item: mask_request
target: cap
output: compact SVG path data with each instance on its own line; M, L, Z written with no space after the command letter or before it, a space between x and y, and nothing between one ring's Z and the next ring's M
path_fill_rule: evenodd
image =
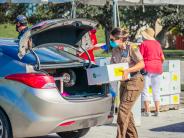
M26 16L22 15L18 15L16 18L16 23L18 23L18 22L24 25L27 25L28 21L27 23L27 19Z

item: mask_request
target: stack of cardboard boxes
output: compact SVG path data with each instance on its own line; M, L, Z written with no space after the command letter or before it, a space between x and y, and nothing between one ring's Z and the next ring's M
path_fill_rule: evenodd
M163 65L163 69L164 71L161 78L160 85L160 92L161 96L160 103L161 107L166 106L168 107L166 108L171 108L175 106L173 105L179 105L180 103L180 94L181 90L180 73L180 60L166 60ZM149 92L151 97L150 106L152 108L154 108L154 104L152 96L152 89L150 85ZM142 108L144 108L143 103L142 101Z
M160 84L161 102L160 100L161 107L166 107L168 108L167 109L175 107L175 106L178 107L180 103L181 81L180 83L180 60L166 60L163 65L163 69L164 71L161 78ZM143 101L141 105L141 97L139 97L139 98L136 102L132 110L132 112L133 112L136 125L139 126L141 125L141 107L143 110L144 106ZM116 80L115 82L111 82L111 85L113 89L116 93L115 107L118 107L120 102L119 95L119 86L120 86ZM105 66L110 64L110 58L97 58L96 61L97 65L101 66ZM149 92L151 97L150 106L153 110L154 108L154 104L152 94L152 89L150 85ZM98 73L102 74L105 72L99 72L98 70ZM105 77L104 75L103 77ZM166 108L164 109L165 110Z

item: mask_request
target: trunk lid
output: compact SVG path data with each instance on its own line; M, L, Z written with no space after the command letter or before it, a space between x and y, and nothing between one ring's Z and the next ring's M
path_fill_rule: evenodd
M75 50L79 50L81 45L84 49L88 49L90 45L91 46L92 46L91 41L84 39L85 43L82 43L83 40L82 40L86 33L95 28L97 24L96 22L90 20L84 19L59 19L55 19L57 20L52 20L44 21L35 25L28 30L19 41L19 52L18 54L19 58L23 58L30 50L36 48L46 46L46 44L56 43L59 44L65 44L61 46L72 46L70 47L77 49Z

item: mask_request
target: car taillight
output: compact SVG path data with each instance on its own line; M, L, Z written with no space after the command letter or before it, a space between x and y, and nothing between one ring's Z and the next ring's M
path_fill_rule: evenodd
M70 121L68 122L64 122L66 123L59 124L59 126L64 127L72 125L76 123L75 121Z
M56 88L55 82L53 77L48 75L42 74L31 73L28 73L24 74L13 74L5 77L5 79L7 79L20 82L25 84L31 87L36 88L45 89Z

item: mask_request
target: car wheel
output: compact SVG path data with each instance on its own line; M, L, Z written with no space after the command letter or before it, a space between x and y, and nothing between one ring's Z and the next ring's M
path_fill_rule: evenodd
M62 74L64 86L67 87L71 87L75 85L76 81L76 75L74 71L70 69L66 70L64 70Z
M0 111L0 138L13 138L10 124L7 118L1 110Z
M77 130L75 131L66 132L62 132L56 133L62 138L79 138L87 134L90 129L91 128L86 128L84 129Z

